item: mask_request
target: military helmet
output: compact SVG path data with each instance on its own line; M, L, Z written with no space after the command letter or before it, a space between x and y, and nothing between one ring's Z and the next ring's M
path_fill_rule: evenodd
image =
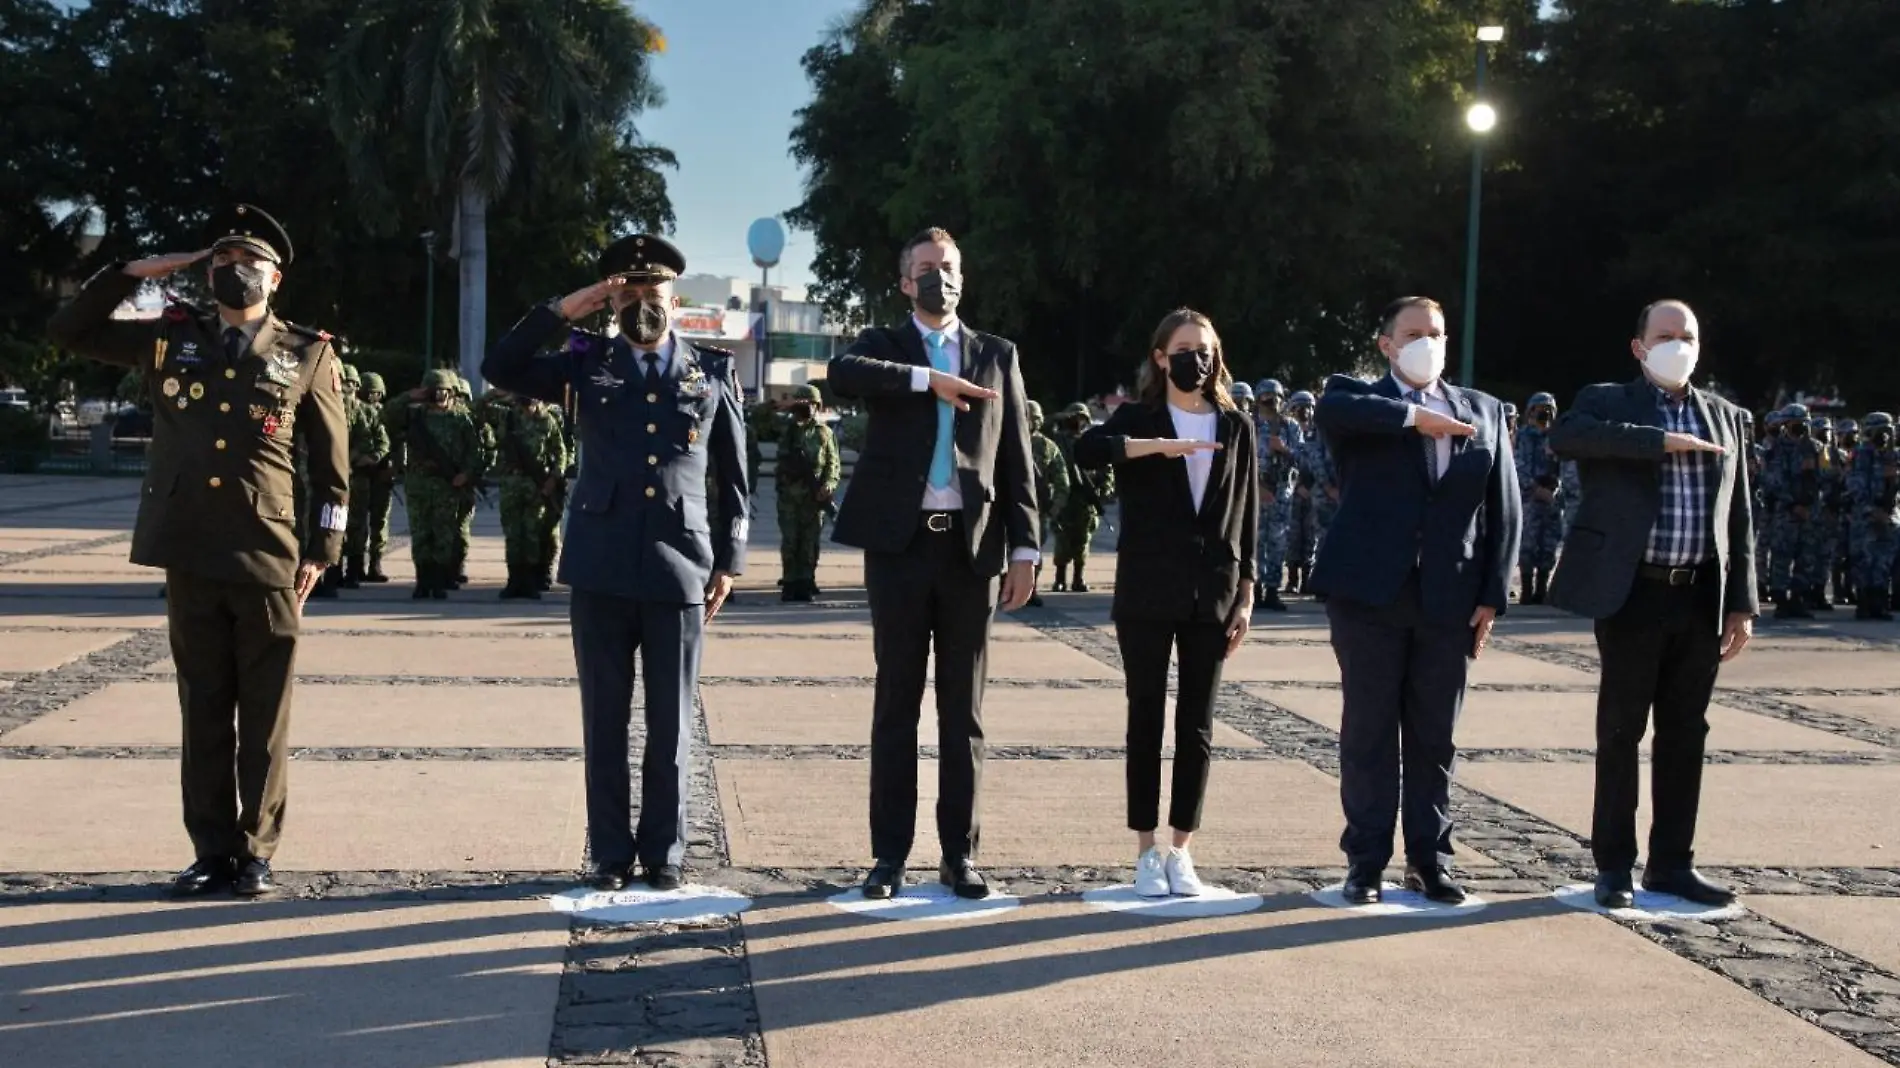
M422 384L423 388L432 390L437 389L444 389L453 392L457 390L458 377L453 372L444 368L437 368L427 371L423 377Z
M1254 389L1256 396L1274 395L1284 399L1286 395L1286 391L1284 387L1278 380L1269 378L1255 384Z
M821 403L822 399L820 392L816 387L808 384L795 387L791 393L791 400L800 402Z
M1514 418L1518 416L1519 410L1515 404L1510 402L1503 402L1503 408L1504 414L1508 417Z
M1807 406L1798 402L1788 404L1782 411L1784 421L1799 421L1806 422L1810 416Z
M343 381L350 384L360 386L361 378L359 371L354 365L345 362L340 365L341 376Z
M1312 407L1316 404L1316 399L1310 391L1302 390L1294 393L1288 401L1289 408Z
M1894 424L1894 417L1889 413L1875 411L1864 417L1861 423L1861 429L1868 432L1882 428L1892 428Z
M1772 430L1780 426L1785 417L1783 409L1771 409L1763 416L1763 427Z
M383 377L377 372L362 372L360 376L360 383L361 391L366 394L387 392Z
M1810 423L1811 427L1816 430L1825 430L1832 432L1835 426L1833 421L1823 414L1816 414L1811 418Z
M453 382L452 390L465 399L472 399L472 390L469 381L458 373L450 372Z
M1843 417L1836 421L1834 428L1838 435L1849 435L1858 433L1859 426L1852 418Z
M1246 382L1236 381L1232 385L1229 391L1231 398L1238 402L1243 401L1251 402L1255 399L1253 389Z
M1092 420L1092 413L1088 406L1085 402L1078 401L1070 404L1059 414L1059 418L1068 418L1076 416L1081 416Z
M1026 403L1026 409L1029 420L1032 425L1043 423L1044 416L1043 409L1039 402L1031 400Z
M1555 398L1551 393L1541 391L1532 395L1527 402L1527 408L1536 408L1542 406L1548 406L1554 409L1558 405Z

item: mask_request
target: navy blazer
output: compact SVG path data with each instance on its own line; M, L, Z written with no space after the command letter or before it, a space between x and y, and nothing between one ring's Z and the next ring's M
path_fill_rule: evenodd
M495 344L484 361L481 373L498 387L555 404L573 402L580 468L570 498L558 579L573 588L639 600L681 605L702 604L713 571L743 572L749 513L741 391L730 352L691 344L675 335L675 353L657 391L644 389L645 367L627 341L569 327L554 301L535 308ZM720 530L711 530L707 502L709 470L719 497ZM558 352L541 351L560 338L567 342Z
M1394 604L1409 574L1417 568L1422 611L1427 620L1465 626L1479 605L1505 613L1521 535L1521 502L1501 403L1487 394L1440 383L1458 418L1477 427L1475 436L1451 439L1451 462L1434 485L1424 451L1428 439L1404 424L1409 408L1396 381L1390 375L1371 383L1340 375L1329 379L1314 416L1337 468L1342 497L1308 584L1314 591L1377 606Z

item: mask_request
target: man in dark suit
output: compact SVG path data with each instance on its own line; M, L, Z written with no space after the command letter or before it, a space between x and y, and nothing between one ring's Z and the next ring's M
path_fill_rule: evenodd
M939 879L964 898L987 897L988 885L973 863L979 840L978 802L983 752L981 707L990 624L1000 601L1005 611L1021 607L1032 593L1040 540L1025 393L1013 343L968 328L955 317L962 283L961 254L950 234L934 227L909 240L900 256L900 288L914 303L911 320L896 328L870 328L828 366L830 386L840 396L860 399L868 416L864 446L834 528L836 542L863 549L877 665L872 732L870 819L874 863L862 890L867 898L888 898L901 888L914 835L917 803L917 734L928 661L934 644L940 754L937 826L942 852Z
M570 611L583 713L591 882L598 889L621 889L638 861L648 885L665 891L681 885L693 713L704 627L716 615L743 569L749 517L741 393L731 352L690 343L671 331L672 281L686 266L677 247L655 235L634 235L612 244L597 266L604 280L535 308L494 346L481 373L497 387L554 404L574 398L581 465L572 492L558 580L573 589ZM628 737L636 652L644 665L646 734L638 830L631 830ZM621 327L613 338L568 325L609 306ZM709 521L708 486L717 492L718 529ZM556 338L566 342L559 352L540 355Z
M1583 493L1549 592L1554 606L1594 619L1601 670L1597 715L1598 746L1592 848L1599 872L1595 898L1608 909L1633 906L1631 871L1637 858L1638 750L1652 705L1655 713L1652 771L1654 813L1642 886L1708 905L1732 902L1733 893L1702 878L1693 868L1693 843L1710 700L1720 664L1738 655L1749 640L1757 610L1745 411L1689 383L1699 352L1698 322L1690 307L1678 301L1662 301L1643 309L1631 347L1644 372L1632 382L1589 385L1550 434L1551 448L1577 464Z
M1378 346L1391 364L1391 374L1373 383L1335 375L1317 405L1316 420L1338 471L1340 504L1310 579L1310 588L1326 596L1331 636L1342 677L1341 794L1347 824L1341 843L1349 864L1344 896L1355 905L1379 902L1399 811L1402 782L1406 885L1436 901L1458 904L1466 896L1448 872L1452 854L1449 791L1456 754L1453 735L1466 684L1468 661L1482 654L1495 617L1505 611L1521 533L1520 501L1501 401L1442 381L1446 334L1441 306L1426 297L1407 297L1390 304L1382 315Z

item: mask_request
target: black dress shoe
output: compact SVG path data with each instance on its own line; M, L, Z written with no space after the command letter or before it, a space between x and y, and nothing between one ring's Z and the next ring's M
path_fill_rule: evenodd
M1594 886L1594 898L1598 905L1607 909L1629 909L1635 906L1631 873L1627 869L1619 871L1600 871Z
M200 858L173 879L170 889L171 895L177 897L191 897L216 892L230 886L234 870L232 859L224 857Z
M862 886L863 896L868 899L878 900L889 899L901 890L905 880L905 866L902 862L876 861Z
M1693 867L1674 871L1656 872L1645 871L1641 886L1647 891L1672 895L1694 903L1709 906L1724 906L1734 902L1736 895L1731 891L1705 879Z
M1383 869L1365 865L1355 865L1349 869L1342 891L1342 896L1348 905L1372 905L1382 901Z
M683 884L683 870L678 864L648 865L643 879L650 888L660 891L669 891L679 889Z
M1408 866L1404 876L1404 885L1406 889L1422 894L1426 899L1440 904L1457 905L1464 903L1467 897L1466 893L1450 876L1445 868L1434 866L1423 868Z
M586 877L587 883L591 889L609 892L618 891L625 888L628 882L629 866L622 864L599 864L590 869Z
M942 884L951 887L957 897L974 900L988 898L990 889L984 877L967 857L952 860L947 858L939 867L939 880Z
M235 878L233 889L238 896L253 897L267 894L276 889L269 862L258 857L242 861Z

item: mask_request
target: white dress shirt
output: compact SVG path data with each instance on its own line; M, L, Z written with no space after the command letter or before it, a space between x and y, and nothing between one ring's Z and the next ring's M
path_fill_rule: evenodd
M927 336L934 331L942 334L942 349L947 356L953 374L961 376L964 372L960 322L954 315L947 319L941 328L931 327L913 314L913 325L925 339L926 356L930 354ZM948 485L942 488L926 485L921 506L923 512L962 512L964 501L954 469ZM927 392L930 388L930 375L934 367L927 365L913 368L910 383L912 392ZM1011 552L1011 562L1040 563L1039 549L1017 548ZM1052 521L1052 517L1038 517L1046 524Z
M1425 406L1439 414L1456 419L1457 414L1442 389L1442 381L1436 380L1422 390ZM1435 473L1441 478L1451 462L1451 438L1447 435L1432 438L1436 458ZM1410 402L1404 425L1409 428L1416 426L1419 404ZM1393 380L1401 395L1408 399L1413 388L1394 376Z
M1169 408L1177 439L1210 442L1217 441L1218 409L1200 413L1185 410L1170 403ZM1213 455L1212 451L1197 451L1184 457L1195 511L1200 512L1211 473Z

